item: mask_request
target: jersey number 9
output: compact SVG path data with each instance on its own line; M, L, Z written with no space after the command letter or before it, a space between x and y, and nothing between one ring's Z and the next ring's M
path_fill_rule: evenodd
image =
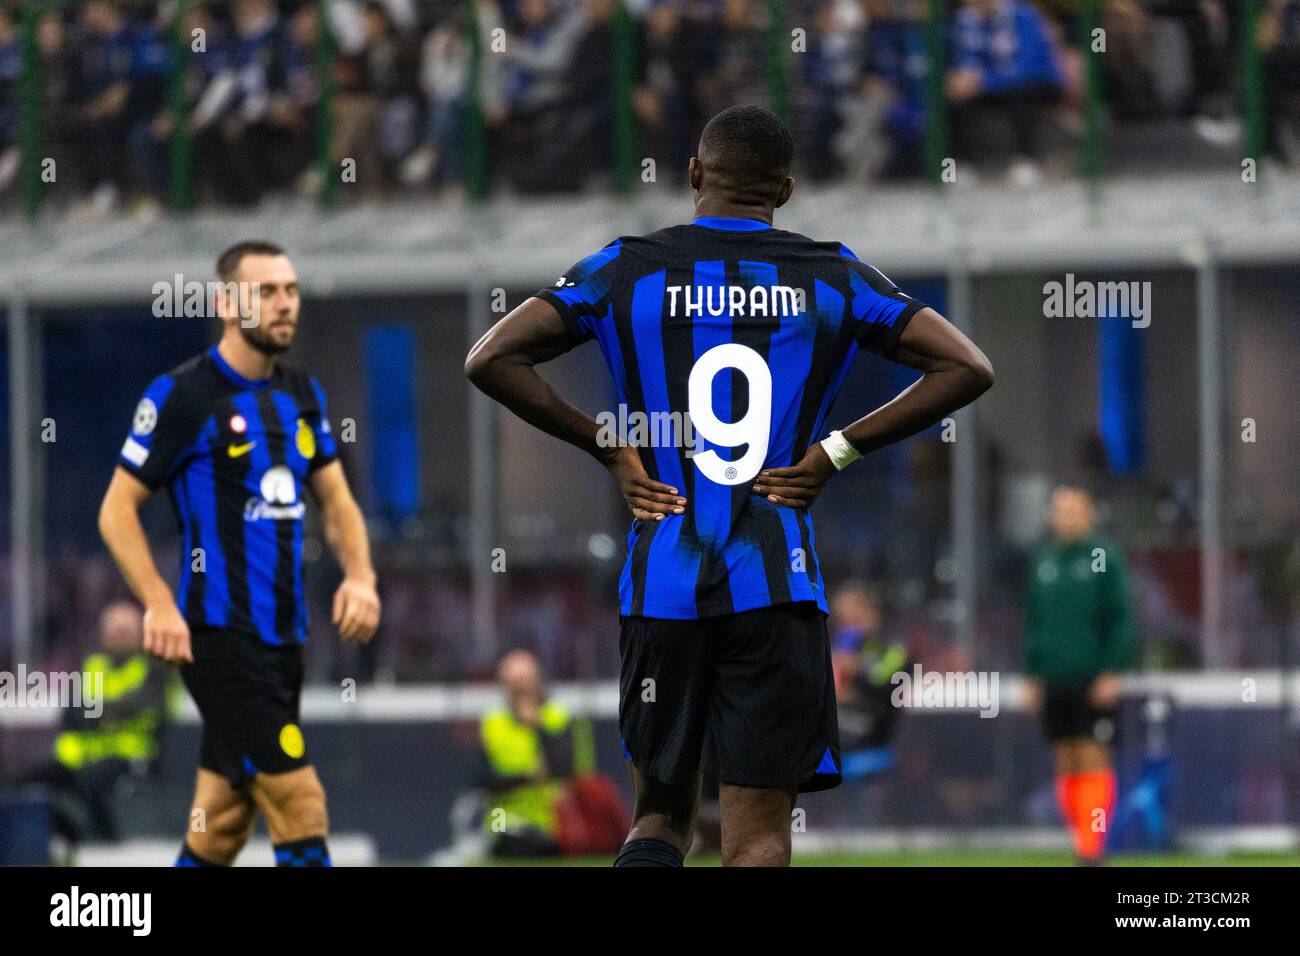
M747 451L736 461L725 461L712 449L694 454L694 464L704 476L716 484L732 486L751 481L761 469L768 451L772 396L772 379L770 370L761 355L749 347L736 343L725 343L710 349L698 359L690 373L688 391L690 417L695 430L712 445L732 447L747 445ZM712 386L714 377L724 369L736 369L744 375L748 383L748 411L735 422L722 422L714 412Z

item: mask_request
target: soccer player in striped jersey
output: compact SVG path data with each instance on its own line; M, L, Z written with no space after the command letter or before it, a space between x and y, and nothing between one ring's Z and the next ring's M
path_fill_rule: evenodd
M688 171L695 201L694 221L641 236L623 237L583 260L501 320L470 352L466 373L477 386L532 424L594 455L614 476L634 516L620 588L622 674L620 727L636 790L635 822L616 865L680 865L690 843L701 773L719 781L724 864L786 865L790 854L790 815L797 792L835 787L840 777L834 686L825 620L827 603L808 509L829 479L857 457L918 432L976 398L993 383L990 362L963 334L837 242L820 242L772 227L773 212L791 197L792 138L778 117L758 107L734 107L709 121ZM567 403L536 373L535 366L593 338L602 350L634 433L649 420L649 442L620 442L610 429ZM858 349L866 349L923 371L922 377L894 400L828 437L822 430L831 404ZM666 426L690 417L677 442L662 440Z
M321 507L325 536L346 575L334 598L333 621L344 640L366 643L375 632L381 612L364 519L350 491L327 419L324 392L316 379L278 359L293 344L301 299L296 271L283 250L267 242L244 242L219 257L216 307L224 329L219 343L151 382L140 402L102 506L99 530L132 590L145 607L145 650L178 664L203 719L203 732L191 823L177 866L230 865L251 834L257 811L263 813L280 866L328 866L326 798L298 724L307 623L302 564L304 490L310 485ZM138 508L164 484L170 491L184 541L183 563L175 596L160 576L138 516Z

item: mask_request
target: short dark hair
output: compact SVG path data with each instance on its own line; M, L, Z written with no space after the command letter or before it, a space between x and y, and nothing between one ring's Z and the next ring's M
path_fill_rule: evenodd
M243 258L250 255L259 256L281 256L286 254L284 249L273 243L261 240L249 240L236 243L221 253L216 262L216 273L221 281L231 281L237 273Z
M775 202L789 172L793 157L793 141L788 127L774 112L758 106L735 106L722 111L710 120L702 133L699 146L701 158L707 153L710 172L720 188L733 194L735 200L750 203Z

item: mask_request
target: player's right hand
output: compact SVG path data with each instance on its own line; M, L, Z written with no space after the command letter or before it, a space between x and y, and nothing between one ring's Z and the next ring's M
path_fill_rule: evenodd
M659 521L669 514L680 515L685 511L686 499L678 494L678 489L651 479L646 472L636 449L631 446L621 446L605 465L618 482L620 490L634 517L642 520Z
M146 607L143 619L143 647L146 652L170 663L194 663L191 648L190 630L187 623L174 602Z

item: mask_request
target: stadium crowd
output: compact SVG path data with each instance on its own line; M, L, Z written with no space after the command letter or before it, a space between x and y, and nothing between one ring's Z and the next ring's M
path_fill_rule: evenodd
M626 36L637 155L668 169L683 169L705 118L730 104L772 101L774 53L788 47L789 106L804 178L859 180L919 176L927 115L926 0L795 0L782 6L788 41L771 33L773 6L761 0L628 0L630 31L619 34L617 0L481 0L474 6L481 51L475 76L468 4L454 0L330 0L327 33L316 0L235 0L182 5L186 54L179 83L172 83L174 3L93 0L41 14L36 22L42 157L70 159L52 192L91 210L156 206L167 194L178 102L191 135L199 200L238 206L321 188L317 144L327 140L331 164L355 163L356 199L371 200L404 190L458 188L465 178L466 106L477 89L493 183L524 194L598 188L609 180L613 159L618 36ZM952 0L942 89L949 106L952 152L1024 182L1067 170L1081 129L1085 84L1083 0ZM1240 6L1223 0L1101 0L1103 94L1109 123L1175 122L1187 143L1234 147L1242 131L1236 119ZM1285 162L1300 163L1300 0L1263 0L1255 34L1262 53L1269 149ZM22 39L16 5L0 1L0 194L18 192ZM328 36L337 55L322 61L321 39Z

